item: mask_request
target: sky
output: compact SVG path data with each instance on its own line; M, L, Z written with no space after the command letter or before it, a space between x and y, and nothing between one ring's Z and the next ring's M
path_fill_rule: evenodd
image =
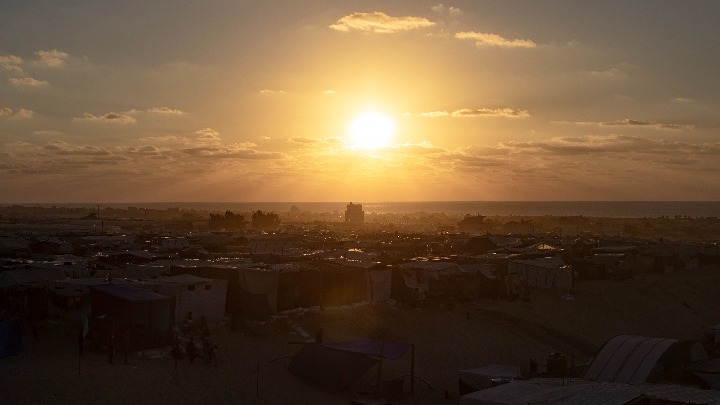
M362 1L328 0L103 1L3 0L0 4L0 203L271 201L323 201L682 200L720 201L720 2L712 0L560 1Z

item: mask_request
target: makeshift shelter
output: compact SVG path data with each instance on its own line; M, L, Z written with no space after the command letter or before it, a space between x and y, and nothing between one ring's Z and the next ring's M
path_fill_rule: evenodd
M587 368L584 379L593 381L614 382L635 385L658 381L670 381L682 379L683 367L708 357L700 342L685 342L674 339L659 338L628 335L619 335L608 341L601 349Z
M168 344L172 341L172 334L175 310L175 300L171 297L128 285L110 284L94 285L91 290L92 312L92 321L91 328L96 332L95 337L102 339L116 328L122 328L133 327L136 347L141 348L160 346Z
M392 267L385 266L369 268L367 271L368 288L367 286L368 297L368 301L373 302L381 302L389 300L391 296L392 276Z
M524 287L547 289L554 288L561 291L565 291L570 290L573 286L573 270L571 266L566 265L561 257L547 257L528 260L513 260L508 263L507 273L509 277L520 277L524 282Z
M594 383L582 382L570 385L566 385L556 380L549 380L538 379L525 381L515 381L462 396L459 401L459 405L517 405L536 404L559 405L590 404L615 405L624 405L644 403L639 401L643 394L642 388L620 384Z
M154 281L159 285L158 292L175 298L175 319L183 319L191 311L196 320L204 316L209 324L219 324L224 320L227 285L227 280L203 278L188 274L173 276L159 277Z
M462 370L458 370L459 382L459 391L461 395L489 388L496 385L500 382L507 382L511 380L521 378L519 366L495 364L488 364L479 368Z
M382 358L385 359L400 360L411 346L409 344L393 342L386 342L370 339L357 339L351 341L327 344L317 343L306 344L292 359L289 365L290 372L302 379L325 388L337 390L346 389L361 377Z
M175 276L185 274L191 274L198 277L212 279L227 280L225 310L225 314L232 314L240 310L241 295L238 270L236 266L228 265L221 265L213 266L211 265L197 266L171 265L170 269L166 274L170 276Z
M16 354L23 350L22 337L22 325L20 320L16 319L8 319L4 320L0 320L0 358L1 358Z
M407 287L393 287L393 292L401 294L396 299L404 301L422 301L428 298L441 301L454 300L462 289L465 278L468 274L456 263L438 260L420 260L398 264L398 268L403 280L394 275L392 282L401 282Z

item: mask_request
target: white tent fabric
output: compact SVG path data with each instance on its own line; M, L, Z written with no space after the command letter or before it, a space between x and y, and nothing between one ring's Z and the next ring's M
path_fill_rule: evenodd
M380 302L389 300L391 295L391 286L392 270L389 268L385 269L368 269L368 300L372 302Z
M159 293L175 297L175 320L184 319L188 312L192 311L194 319L198 319L203 315L210 324L217 324L223 321L225 313L225 308L227 285L227 280L203 278L188 274L169 277L159 277L153 281L159 284Z

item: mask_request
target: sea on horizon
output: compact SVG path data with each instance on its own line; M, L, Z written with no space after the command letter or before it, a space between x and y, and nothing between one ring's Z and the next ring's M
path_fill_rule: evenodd
M720 201L428 201L406 202L367 202L357 201L356 204L362 204L364 212L377 214L398 213L443 213L451 215L518 216L574 216L628 218L685 217L697 218L720 217ZM164 210L174 208L191 210L249 212L258 210L277 212L289 212L293 205L303 211L316 212L344 212L347 202L136 202L134 203L5 203L0 206L10 206L15 205L45 207L97 207L126 208L131 207Z

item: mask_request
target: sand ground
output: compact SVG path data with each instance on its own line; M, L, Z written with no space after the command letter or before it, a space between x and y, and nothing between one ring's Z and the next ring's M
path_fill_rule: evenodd
M263 324L252 324L243 332L213 331L213 339L220 347L217 365L207 365L201 360L179 362L176 373L173 360L162 350L131 355L127 366L118 352L114 364L108 364L106 354L87 351L79 357L75 334L59 320L44 323L37 338L26 332L24 351L18 355L0 359L0 403L7 404L279 404L348 404L353 399L373 391L377 370L373 369L348 391L335 393L322 391L299 380L287 371L290 357L301 348L298 344L322 328L325 342L340 341L357 337L372 337L415 344L416 375L415 394L409 394L410 358L383 362L383 375L387 378L403 378L406 396L391 402L402 404L458 403L457 370L477 367L489 363L513 364L525 369L531 356L543 364L549 352L560 350L576 363L588 362L605 341L619 334L630 334L700 340L705 340L710 326L720 323L720 271L705 270L691 273L643 276L621 282L608 280L579 282L574 292L574 301L563 300L557 291L535 291L529 303L485 300L458 304L453 308L411 308L385 304L337 308L288 314Z

